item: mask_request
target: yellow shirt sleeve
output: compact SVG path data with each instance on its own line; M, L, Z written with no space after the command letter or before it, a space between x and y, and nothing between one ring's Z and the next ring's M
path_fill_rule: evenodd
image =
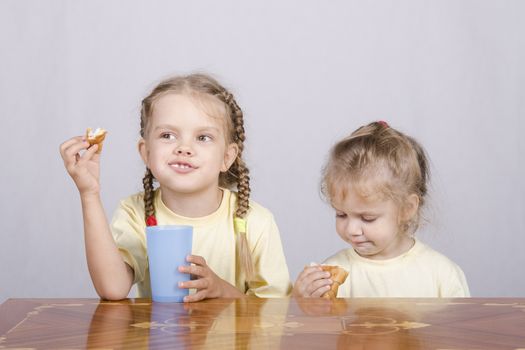
M134 283L139 283L143 281L146 275L146 270L148 265L147 260L147 253L145 235L145 227L143 205L141 205L142 197L139 195L134 195L120 202L120 203L113 216L111 224L111 231L116 244L123 259L134 271Z

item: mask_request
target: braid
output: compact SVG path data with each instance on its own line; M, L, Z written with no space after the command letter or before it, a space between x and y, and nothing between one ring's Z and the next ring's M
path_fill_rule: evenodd
M238 218L244 219L249 210L250 184L249 170L242 158L242 153L244 149L245 134L243 113L234 98L232 94L224 90L220 95L231 111L232 131L231 140L235 142L238 148L238 155L227 174L225 181L229 183L237 183L237 201L235 215ZM255 271L245 232L240 232L239 248L241 261L248 281L253 280Z
M245 133L243 117L243 113L234 100L232 100L232 105L234 108L234 128L236 137L235 138L236 143L239 150L239 155L236 159L235 163L238 176L238 197L239 199L237 207L236 214L239 217L244 218L249 208L249 199L251 190L250 185L249 169L247 167L241 156L242 152L244 149Z
M236 159L225 176L224 182L226 185L237 184L238 197L237 206L235 215L240 218L244 218L249 210L250 184L249 170L242 158L242 153L244 149L244 142L246 138L245 134L243 114L240 108L231 93L230 93L225 90L220 93L220 99L224 101L230 110L232 126L231 129L232 130L230 138L237 145L238 151L238 155Z
M153 185L154 177L149 168L146 168L146 172L144 178L143 177L144 194L145 216L145 221L149 217L155 214L155 209L153 199L154 189Z
M236 216L241 218L245 217L247 213L249 208L250 186L249 181L250 179L249 175L249 171L242 159L236 159L236 165L237 171L239 175L238 184L238 199L236 211Z

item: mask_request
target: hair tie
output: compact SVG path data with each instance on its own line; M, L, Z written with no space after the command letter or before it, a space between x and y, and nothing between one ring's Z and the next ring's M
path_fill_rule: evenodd
M246 233L246 220L242 218L238 217L235 217L234 220L234 230L238 233Z
M382 120L376 122L381 125L383 127L387 128L389 127L388 123Z
M151 215L147 217L146 221L146 225L149 226L155 226L157 225L157 221L155 215Z

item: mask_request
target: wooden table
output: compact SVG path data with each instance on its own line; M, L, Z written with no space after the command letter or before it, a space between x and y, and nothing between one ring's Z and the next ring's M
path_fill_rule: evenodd
M106 302L95 299L9 299L0 306L0 349L125 349L142 348L165 349L211 349L224 348L228 349L281 348L289 350L311 348L334 349L525 349L525 298L512 299L338 299L333 301L324 299L264 299L248 298L241 300L217 299L191 304L153 303L148 299L132 299L116 302Z

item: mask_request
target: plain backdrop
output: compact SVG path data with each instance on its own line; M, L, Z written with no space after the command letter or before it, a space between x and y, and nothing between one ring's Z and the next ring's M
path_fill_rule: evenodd
M120 199L140 190L144 168L137 152L140 101L163 77L200 71L212 74L233 92L244 111L247 131L246 158L251 171L253 199L272 210L279 226L291 276L294 281L305 264L323 259L346 246L334 229L334 213L319 195L320 171L332 144L364 123L381 119L421 141L431 158L432 181L426 224L417 236L459 264L466 274L473 296L525 296L525 164L524 121L525 103L525 1L303 1L45 1L1 0L0 5L0 51L1 179L0 302L12 297L96 297L86 268L79 195L63 166L57 147L66 139L83 133L87 126L109 129L101 163L102 200L110 217Z

